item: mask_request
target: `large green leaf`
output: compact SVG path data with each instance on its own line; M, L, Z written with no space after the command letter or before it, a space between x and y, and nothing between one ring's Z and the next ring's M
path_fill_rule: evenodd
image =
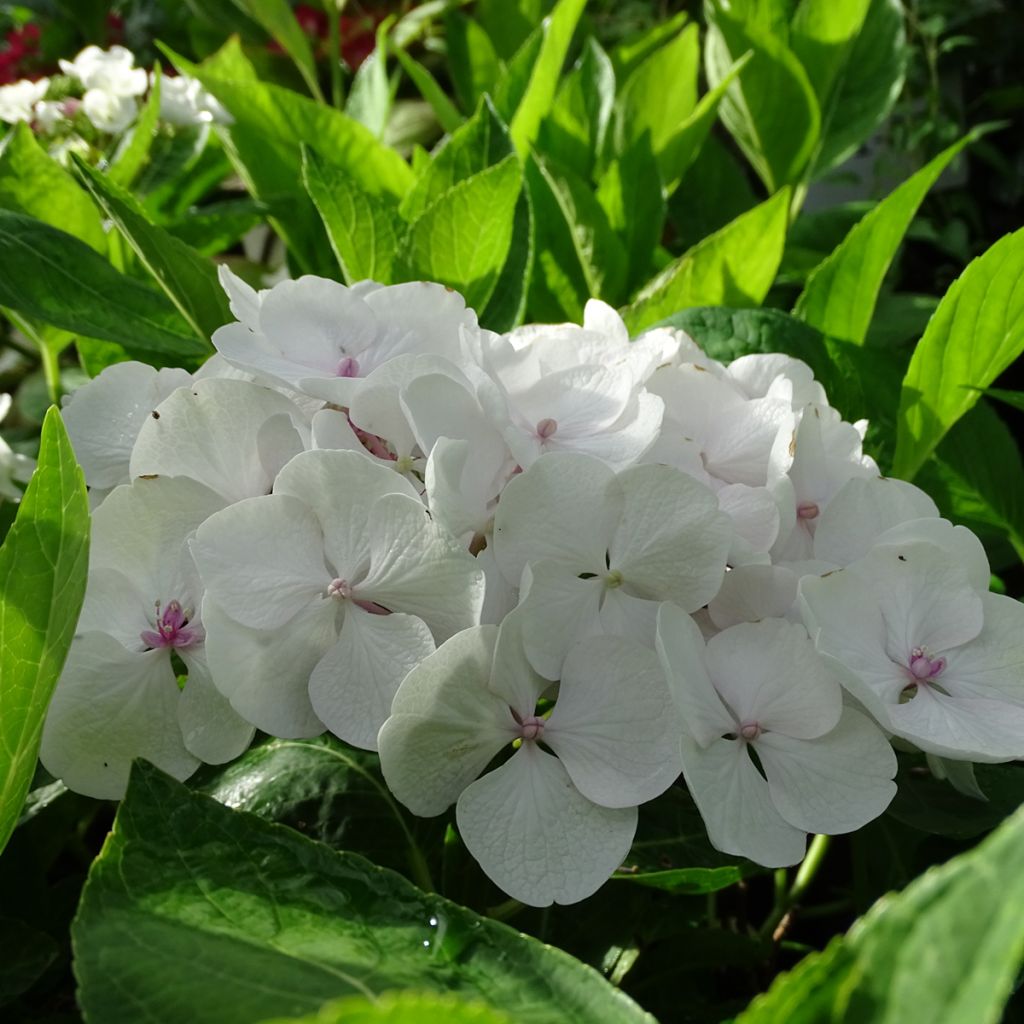
M522 173L514 153L497 164L461 181L437 199L409 226L396 254L396 264L404 280L423 279L443 283L460 291L470 307L482 309L493 292L509 251Z
M512 1018L500 1011L483 1003L466 1001L450 993L440 994L420 992L405 992L370 1000L364 997L347 997L324 1006L319 1013L299 1018L281 1018L263 1024L512 1024Z
M141 262L202 341L209 341L216 329L233 320L224 291L219 283L216 267L210 259L198 253L187 244L151 222L142 208L132 195L113 183L101 172L82 161L78 161L79 171L96 201L125 237Z
M1020 810L977 848L925 873L900 894L884 897L861 921L857 922L845 938L834 940L825 952L808 956L794 971L779 977L767 994L758 998L735 1024L830 1024L862 1022L885 1024L926 1021L930 1024L996 1024L1024 958L1024 918L1019 911L1024 898L1024 809Z
M140 763L135 769L110 837L93 865L72 932L80 1004L90 1024L135 1024L142 1016L152 1024L242 1024L318 1011L328 999L405 989L452 990L506 1012L523 1024L589 1021L651 1023L651 1018L594 972L567 955L438 897L424 894L400 876L350 853L336 852L293 831L226 808Z
M864 343L883 281L911 222L925 195L956 155L978 135L972 133L941 153L896 189L862 218L827 259L812 272L794 308L795 314L825 333L857 345Z
M535 254L535 221L528 190L522 187L517 200L513 218L512 238L507 256L496 285L486 306L479 314L479 323L486 328L498 332L507 332L521 325L525 319L529 287Z
M971 263L947 291L914 352L901 389L894 474L910 480L953 424L979 400L978 388L988 387L1024 350L1024 290L1019 286L1024 274L1024 229L1004 237Z
M823 127L825 123L828 100L844 71L853 45L863 26L870 0L847 0L843 3L836 3L832 0L800 0L789 26L789 45L803 66L822 107Z
M762 302L775 277L783 253L788 216L790 193L787 187L699 243L668 266L641 291L636 302L621 312L631 332L636 333L667 316L687 307L708 305L757 306Z
M388 197L368 193L357 186L346 171L328 163L312 149L304 147L303 182L321 217L346 282L351 284L368 278L387 285L393 283L393 263L398 242L405 230L405 223L399 214L397 205Z
M4 847L17 822L35 770L46 709L67 655L84 596L88 568L89 512L84 480L56 408L49 409L44 420L38 464L0 553L0 686L0 850Z
M376 138L383 138L391 108L392 94L386 70L387 45L386 24L378 27L375 48L359 66L353 79L345 105L345 113L367 127Z
M469 18L456 9L447 12L445 19L445 32L448 49L448 66L456 96L463 110L469 112L476 108L482 96L493 91L502 71L502 67L492 42L487 33L475 19Z
M510 133L515 146L520 155L525 155L536 138L542 121L555 97L560 76L576 26L587 0L559 0L549 16L545 18L538 29L542 39L536 59L533 63L527 85L510 121Z
M909 51L904 26L905 16L901 0L871 0L862 25L841 65L841 69L832 82L830 92L822 112L821 140L814 158L813 173L818 177L851 156L888 116L902 89ZM818 6L842 8L849 5L828 0L817 0Z
M422 64L409 55L404 49L397 47L394 52L399 62L422 96L430 105L441 127L447 132L452 132L462 123L463 117L432 73Z
M183 360L201 358L209 352L209 346L198 339L165 296L116 271L102 256L77 239L31 218L0 210L0 261L5 269L0 278L0 304L64 330L94 338L117 342L133 353L157 353Z
M811 158L820 136L820 113L816 96L803 66L779 35L768 32L752 19L748 21L724 0L708 0L706 6L709 28L705 51L705 62L708 81L713 88L727 76L735 63L748 51L754 53L749 63L728 89L719 109L722 120L770 192L798 181Z
M74 236L102 254L107 251L107 241L100 216L88 196L69 173L44 152L28 125L20 122L11 132L0 154L0 208L33 217Z

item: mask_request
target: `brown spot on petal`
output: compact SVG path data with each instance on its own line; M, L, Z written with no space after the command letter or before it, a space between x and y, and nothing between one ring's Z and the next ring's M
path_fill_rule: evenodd
M141 474L139 478L145 480L150 480L159 478L159 474Z

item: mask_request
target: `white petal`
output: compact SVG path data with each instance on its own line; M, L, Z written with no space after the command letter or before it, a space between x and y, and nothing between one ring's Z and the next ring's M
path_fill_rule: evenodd
M240 501L203 522L190 545L204 585L220 607L238 622L249 627L273 629L283 625L301 611L323 598L332 576L324 561L320 525L311 509L300 500L286 495L274 494Z
M911 543L917 541L926 541L944 550L964 571L972 586L982 595L988 592L991 576L991 570L983 544L973 532L964 526L951 524L948 520L937 518L923 518L903 522L887 530L877 538L877 545L893 545Z
M524 718L534 715L539 698L551 685L551 681L538 674L527 658L523 642L524 617L521 608L516 608L505 617L501 624L495 649L493 665L488 682L490 692L502 698L512 710Z
M705 659L709 674L717 690L736 717L738 724L756 723L763 729L805 739L822 735L835 727L841 715L842 699L840 686L816 651L803 626L780 619L766 619L756 623L742 623L721 632L708 642Z
M987 593L982 595L984 622L982 630L970 644L950 650L947 655L947 668L938 681L953 695L994 699L1024 705L1024 605L1010 597Z
M784 820L773 803L767 783L751 760L745 744L739 741L719 739L703 750L685 734L681 746L685 779L707 828L710 842L722 852L746 857L768 868L794 865L804 857L807 835Z
M117 639L126 649L141 652L147 646L141 638L142 632L154 629L155 608L150 604L150 598L142 593L134 582L122 573L112 569L98 568L89 572L85 601L76 628L76 633L101 632Z
M62 417L89 486L108 489L128 480L130 456L139 431L160 403L177 388L191 385L191 376L184 370L167 368L159 370L138 362L113 364L72 394L62 411Z
M304 738L319 735L325 728L313 711L309 696L309 678L318 661L336 640L336 609L326 602L307 614L301 614L278 629L253 629L240 625L220 610L208 595L203 602L203 620L206 633L205 651L214 683L240 715L265 732L281 738Z
M133 759L141 756L181 781L193 773L199 762L185 748L177 717L180 694L167 650L129 652L115 639L102 633L89 633L76 638L53 697L44 726L40 756L47 770L77 792L104 800L123 797Z
M658 615L656 649L673 698L685 728L692 734L700 746L706 747L725 734L734 731L736 723L715 689L705 665L705 640L693 619L676 606L668 603L660 606Z
M557 453L545 456L523 473L510 481L502 493L495 518L494 540L497 560L509 582L518 585L524 566L544 558L555 559L567 565L577 566L576 572L601 572L605 566L606 553L620 515L623 500L620 490L614 486L614 472L598 460L584 455Z
M420 617L430 628L441 643L460 630L478 624L484 595L484 577L472 555L457 546L449 534L434 522L422 502L402 494L390 494L378 499L371 510L369 572L356 591L356 596L376 602L393 611L403 611Z
M224 263L218 267L219 282L229 298L229 306L236 319L255 332L259 326L259 311L261 303L261 296L241 278L230 270Z
M374 462L366 453L336 450L315 450L299 455L283 468L274 485L274 495L290 495L300 499L312 509L319 521L327 559L341 578L351 580L364 568L370 552L374 504L381 495L399 493L418 500L418 496L409 483L398 473Z
M693 612L713 597L721 585L732 532L730 520L719 509L717 500L710 490L680 471L668 466L643 465L621 472L616 482L623 495L623 511L609 548L609 567L622 574L627 593L650 600L669 600Z
M498 632L495 626L478 626L455 635L407 675L393 700L392 713L379 732L378 741L382 773L394 796L414 813L425 817L439 814L452 804L500 750L517 736L517 728L507 703L487 690Z
M767 565L744 565L733 568L726 574L719 592L707 605L712 622L721 630L741 622L751 622L766 618L783 618L793 608L797 595L799 576L788 567Z
M654 651L619 637L595 637L573 646L564 662L556 705L544 731L544 742L558 755L577 788L587 798L605 807L631 807L661 795L681 773L677 739L680 729L664 675Z
M813 833L842 834L856 830L880 815L895 796L896 786L892 780L897 770L896 756L881 730L863 714L847 706L837 727L817 739L796 739L776 733L765 733L753 745L763 765L774 804L786 821L798 828Z
M621 588L606 590L599 612L601 628L605 634L628 638L653 649L659 602L631 596Z
M202 648L186 648L180 653L188 669L188 678L178 704L178 720L186 747L192 754L208 764L223 764L235 758L247 749L254 736L255 728L234 710L227 699L213 684Z
M559 760L526 742L510 760L468 787L457 802L457 824L464 843L490 879L509 895L530 906L543 907L552 903L571 904L591 896L626 858L636 829L637 813L635 807L614 809L597 806L578 792Z
M377 735L390 713L394 695L405 676L436 649L428 627L416 616L400 614L375 615L355 606L347 609L339 639L315 666L309 681L311 703L317 715L332 732L344 741L360 748L376 750Z
M720 508L731 519L735 533L729 559L731 565L740 564L740 559L751 560L752 556L766 553L775 541L780 530L780 515L777 503L768 488L750 487L743 484L729 484L717 491L716 495Z

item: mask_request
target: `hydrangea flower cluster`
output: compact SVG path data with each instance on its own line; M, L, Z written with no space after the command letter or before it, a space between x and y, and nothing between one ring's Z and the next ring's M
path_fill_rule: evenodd
M378 754L392 793L417 815L454 811L464 844L499 887L529 905L575 902L593 893L627 858L642 804L686 781L716 848L773 867L799 862L809 833L851 832L882 813L896 792L894 742L962 763L1024 756L1024 607L987 591L989 568L977 538L943 519L926 493L882 476L862 448L865 425L845 423L805 364L782 355L747 355L724 366L677 329L655 328L631 341L619 314L597 300L587 304L583 324L535 325L501 335L482 328L457 292L432 283L350 286L309 276L257 292L222 268L234 321L214 333L217 354L196 374L126 362L110 367L71 397L64 418L92 492L94 531L86 605L44 729L42 762L74 790L118 798L137 755L184 779L202 762L222 763L241 753L257 729L284 738L330 733Z
M136 67L134 54L123 46L115 45L106 50L90 44L72 60L59 60L61 76L20 81L0 87L0 120L9 123L25 122L31 124L38 133L51 139L54 155L60 156L71 151L88 151L88 143L77 132L87 126L104 136L119 136L134 124L140 112L140 103L155 83L155 73ZM181 127L215 123L226 123L231 119L223 107L194 78L165 75L160 80L160 119L168 124Z

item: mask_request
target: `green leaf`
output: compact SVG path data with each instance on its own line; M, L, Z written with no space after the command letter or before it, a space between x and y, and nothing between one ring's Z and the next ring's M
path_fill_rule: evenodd
M381 25L377 32L375 48L360 65L354 77L345 106L345 112L355 120L366 126L377 139L383 137L391 106L391 92L386 69L387 44L386 25Z
M458 10L450 10L445 17L445 33L448 50L448 66L456 96L463 110L468 111L475 110L483 94L492 93L502 73L502 67L488 34L476 20L468 18Z
M225 293L219 283L216 267L210 259L196 252L185 243L151 222L133 196L113 183L101 172L82 161L77 161L78 169L95 200L124 236L141 262L202 341L209 341L215 329L233 321Z
M403 49L397 47L395 54L406 73L424 98L431 106L443 130L447 132L454 132L462 122L463 117L431 72L423 65L412 57Z
M563 953L433 895L426 895L398 875L351 853L334 851L291 830L227 808L178 784L141 761L136 767L110 837L92 867L72 933L80 1005L90 1024L135 1024L142 1016L152 1024L240 1024L316 1012L328 999L406 989L453 990L507 1013L523 1024L571 1024L583 1020L654 1024L649 1016L590 969Z
M618 236L625 258L622 293L625 298L650 274L655 250L662 236L667 209L662 193L662 181L648 134L638 137L610 164L598 182L596 197L607 217L609 226Z
M30 218L0 210L0 260L6 271L0 278L0 304L64 330L94 338L118 342L132 353L162 353L180 359L198 359L209 353L209 346L198 339L165 296L116 271L103 257L73 237Z
M1024 229L1004 237L971 263L947 291L914 352L901 389L894 474L910 480L952 425L979 400L978 388L988 387L1024 350L1024 290L1018 286L1024 274Z
M405 223L399 214L397 205L390 199L361 190L344 170L331 165L307 146L304 150L303 182L321 217L346 282L351 285L358 281L371 279L387 285L393 282L393 264L398 243L405 229Z
M692 24L683 28L676 37L647 56L632 72L623 85L615 104L615 151L620 154L635 140L648 133L653 151L660 156L680 127L693 112L697 102L697 87L700 59L697 24Z
M753 873L763 870L749 861L723 854L713 848L708 840L705 825L689 793L682 787L673 787L657 800L641 807L636 836L626 860L612 878L679 894L697 894L714 892L732 885Z
M587 0L559 0L550 15L546 17L537 30L542 39L539 51L532 67L527 86L510 119L510 135L517 151L524 157L537 136L541 122L554 100L560 76L576 26Z
M479 0L475 5L475 16L503 59L510 59L554 5L552 0Z
M497 164L514 152L507 126L500 118L489 98L485 96L473 115L440 144L432 155L431 162L402 201L400 209L403 217L409 220L417 219L424 209L460 182L487 168Z
M812 272L794 308L794 313L826 334L859 345L864 344L882 284L907 230L926 194L956 155L978 135L971 133L936 157L879 203L861 219L828 258Z
M621 312L633 334L682 309L706 305L757 306L762 302L775 277L783 252L788 215L790 192L787 187L699 243L668 266L642 290L636 302Z
M1024 411L1024 392L1001 389L990 388L982 389L982 393L986 396L995 399L1011 406L1019 410Z
M460 291L469 305L475 309L483 308L493 292L509 251L522 173L514 153L497 164L459 182L436 200L409 226L396 254L396 265L401 279L437 281Z
M494 1008L476 1001L469 1002L453 994L406 992L385 995L379 999L370 1000L362 997L350 997L325 1005L319 1013L299 1018L281 1018L264 1024L513 1024L512 1018Z
M827 108L829 99L837 82L842 77L854 43L863 25L871 0L849 0L838 4L830 0L800 0L789 28L789 45L803 66L822 108L823 124L827 123Z
M753 21L747 23L722 0L709 0L706 10L709 24L705 53L705 64L709 85L713 88L726 77L737 60L750 50L753 54L750 63L728 89L719 109L724 123L769 191L773 193L784 185L797 183L808 164L820 136L820 113L817 100L804 68L780 36L767 33Z
M479 314L479 323L486 328L500 333L510 331L524 322L527 306L529 282L531 278L535 251L534 235L535 229L534 218L528 190L522 187L517 200L513 220L512 238L506 261L487 305Z
M612 49L610 56L617 76L624 79L652 53L678 34L684 26L689 16L684 10L663 21L657 21L648 28L626 38Z
M286 0L232 0L236 7L259 24L281 47L292 60L313 96L323 104L324 98L319 85L315 58L308 37L300 25Z
M11 132L0 155L0 208L35 218L76 237L98 252L107 253L107 241L100 216L88 196L69 173L44 152L28 125L20 122Z
M811 954L792 972L784 974L737 1019L735 1024L829 1024L836 1021L869 1021L873 1024L901 1024L908 1021L926 1021L930 1024L996 1024L1024 957L1024 917L1018 912L1024 897L1024 874L1018 869L1024 857L1024 808L1020 810L978 847L924 874L900 894L884 896L844 938L835 940L824 953Z
M50 935L21 921L0 916L0 1008L31 987L57 957L59 952L57 944Z
M238 199L226 199L191 208L184 216L165 225L167 231L197 251L208 256L216 256L232 248L253 228L264 222L267 210L259 201L246 197Z
M160 109L160 97L162 86L162 74L158 64L155 69L156 79L134 125L124 139L111 161L107 173L113 183L129 189L148 160L158 128Z
M49 409L44 421L37 469L31 480L0 553L0 577L4 582L0 600L0 851L16 825L35 770L46 709L67 655L84 596L88 568L89 512L84 480L56 408Z
M814 160L813 173L817 178L845 160L886 120L902 90L909 51L904 26L905 14L900 0L871 0L863 23L836 78L832 83L829 97L822 111L822 137ZM820 6L826 5L839 9L848 5L818 0Z

